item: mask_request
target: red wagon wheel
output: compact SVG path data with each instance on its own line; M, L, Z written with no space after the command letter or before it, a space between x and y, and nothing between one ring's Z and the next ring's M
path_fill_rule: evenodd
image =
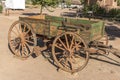
M25 22L21 21L17 21L13 23L10 28L8 34L8 40L9 46L12 52L17 56L22 58L26 58L26 57L30 56L33 50L34 46L36 46L37 40L36 39L36 35L33 30L31 26Z
M87 65L89 58L89 53L86 51L87 47L87 46L83 39L78 35L72 32L66 32L62 34L58 36L57 36L53 42L52 48L52 52L53 58L60 69L61 68L62 70L66 70L65 71L73 73L81 70Z

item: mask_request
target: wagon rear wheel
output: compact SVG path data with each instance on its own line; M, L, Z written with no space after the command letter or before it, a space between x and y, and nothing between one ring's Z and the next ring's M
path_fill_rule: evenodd
M56 37L54 41L53 40L52 51L53 59L54 59L58 67L65 71L73 73L81 70L85 67L88 62L89 58L89 53L84 49L87 49L87 46L83 39L78 35L72 32L66 32Z
M21 21L17 21L13 23L10 28L8 34L8 43L11 50L16 56L23 58L29 57L31 54L34 48L35 45L36 47L36 35L33 30L31 26L25 22Z

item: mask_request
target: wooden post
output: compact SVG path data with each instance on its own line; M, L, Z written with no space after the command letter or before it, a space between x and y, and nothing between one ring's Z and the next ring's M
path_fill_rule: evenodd
M9 16L9 9L7 8L5 8L5 15L8 16Z

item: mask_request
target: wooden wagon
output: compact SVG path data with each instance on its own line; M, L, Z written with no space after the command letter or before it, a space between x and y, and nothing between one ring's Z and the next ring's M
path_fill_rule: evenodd
M92 53L101 52L104 54L106 54L106 50L103 48L110 48L106 45L108 44L108 40L106 36L105 35L105 29L104 22L102 21L94 21L84 20L73 18L67 18L54 16L44 15L39 16L21 17L19 17L19 20L14 22L11 26L9 30L8 37L8 41L11 51L17 56L22 58L26 58L30 56L33 52L36 45L37 47L37 39L36 35L40 35L39 36L44 43L48 43L47 46L49 46L51 48L51 52L53 59L59 68L68 72L69 72L73 73L81 70L85 67L88 62L89 58L89 53Z

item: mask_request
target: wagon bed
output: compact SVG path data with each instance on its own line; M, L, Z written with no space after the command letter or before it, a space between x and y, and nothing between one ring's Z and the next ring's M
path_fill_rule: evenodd
M22 17L19 18L19 20L24 21L30 24L33 28L36 34L46 35L46 36L51 38L52 37L58 36L57 35L62 33L65 32L65 31L67 28L70 32L70 30L74 32L77 32L77 34L80 34L84 39L87 43L94 40L97 40L103 37L104 35L104 22L102 21L93 21L81 19L71 18L57 17L57 16L41 15L43 16L38 15L38 16Z

